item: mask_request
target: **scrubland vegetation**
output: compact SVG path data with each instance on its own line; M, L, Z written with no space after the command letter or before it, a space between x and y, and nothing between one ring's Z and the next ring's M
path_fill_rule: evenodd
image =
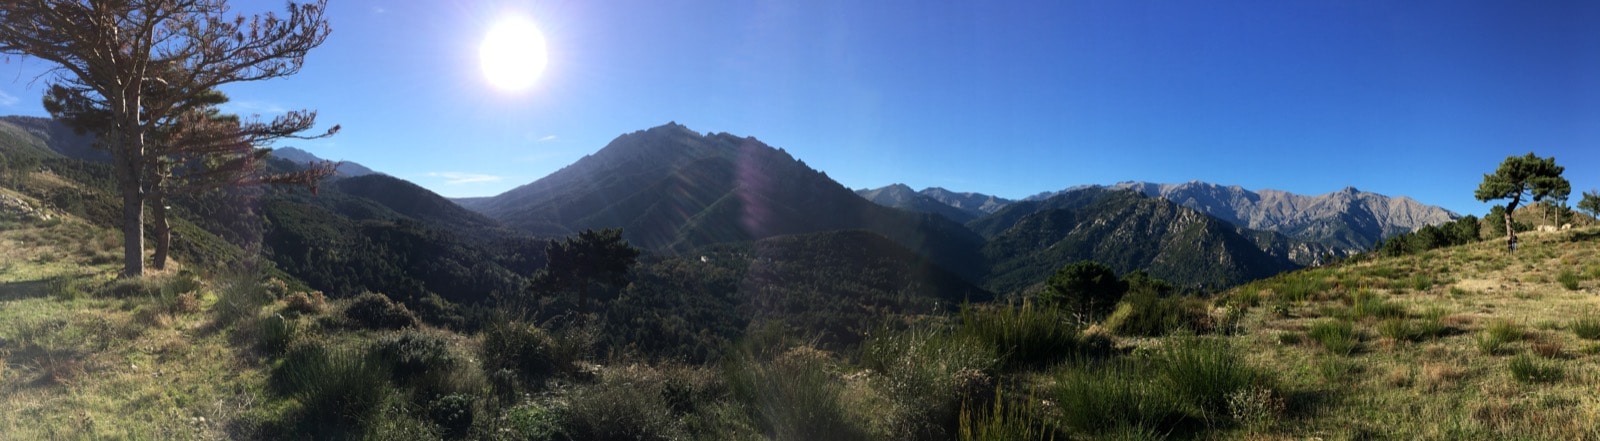
M117 234L70 217L40 222L12 222L0 234L6 255L0 274L1 433L16 439L107 437L180 439L273 438L286 434L337 439L451 438L490 439L1020 439L1409 438L1413 439L1594 438L1600 328L1594 297L1600 277L1600 232L1589 230L1524 235L1524 248L1513 254L1488 241L1393 256L1368 255L1333 266L1288 273L1208 297L1182 295L1141 273L1094 283L1051 283L1038 299L1003 300L886 318L858 339L823 339L790 321L756 320L704 357L661 357L608 342L595 315L541 322L496 315L468 330L433 325L404 304L377 293L337 299L255 272L174 269L144 278L114 280ZM1080 266L1060 275L1099 273Z

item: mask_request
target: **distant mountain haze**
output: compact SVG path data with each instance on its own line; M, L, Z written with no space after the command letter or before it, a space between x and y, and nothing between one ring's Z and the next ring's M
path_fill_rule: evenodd
M1126 182L1109 186L1115 189L1131 189L1147 195L1164 198L1235 224L1256 230L1275 231L1303 241L1317 242L1348 251L1367 251L1381 239L1415 230L1426 225L1437 225L1455 220L1460 216L1444 208L1423 204L1404 196L1392 197L1347 187L1339 191L1316 196L1309 196L1274 190L1249 191L1238 186L1225 186L1202 182L1191 182L1179 184L1159 184L1139 182Z
M274 157L302 164L313 162L329 161L309 152L293 147L283 147L274 149L272 153ZM336 175L347 177L357 177L378 173L358 163L347 161L341 161L335 171Z

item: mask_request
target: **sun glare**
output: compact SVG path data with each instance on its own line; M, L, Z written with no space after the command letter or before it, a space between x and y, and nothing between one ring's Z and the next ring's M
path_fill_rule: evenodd
M507 91L519 91L531 87L540 76L547 63L546 43L542 34L532 22L520 17L512 17L503 19L491 27L481 43L479 50L481 68L488 82L496 88Z

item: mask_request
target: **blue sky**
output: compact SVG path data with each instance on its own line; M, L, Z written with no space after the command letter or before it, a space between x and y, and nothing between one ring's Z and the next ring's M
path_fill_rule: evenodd
M1598 2L1100 1L998 2L944 1L421 1L335 0L328 13L334 32L325 45L312 52L299 76L226 88L236 112L267 114L298 108L318 109L324 123L344 126L338 137L295 145L327 158L352 160L453 197L492 195L544 176L600 148L617 135L675 121L698 131L750 135L782 148L851 188L875 187L898 182L1017 197L1074 185L1126 181L1183 182L1191 179L1317 195L1350 186L1482 215L1489 206L1471 199L1478 181L1508 155L1557 156L1576 192L1600 187L1600 11ZM515 13L540 25L550 50L549 66L533 88L512 94L489 87L478 67L478 42L497 20ZM0 113L41 115L38 65L11 57L0 65ZM280 9L279 1L234 1L240 12Z

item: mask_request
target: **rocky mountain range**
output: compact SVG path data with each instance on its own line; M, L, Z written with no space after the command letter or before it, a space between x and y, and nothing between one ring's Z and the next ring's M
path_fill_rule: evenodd
M1270 189L1253 191L1237 186L1226 186L1205 182L1193 181L1179 184L1163 184L1144 182L1123 182L1108 186L1080 185L1057 191L1040 193L1024 198L1023 202L1044 200L1085 189L1102 188L1137 191L1146 195L1166 199L1241 227L1253 230L1277 232L1301 241L1323 244L1343 254L1369 250L1382 239L1430 225L1437 225L1457 219L1459 215L1439 207L1424 204L1403 196L1395 197L1358 190L1352 187L1321 195L1311 196ZM954 193L940 188L929 188L915 194L926 198L911 198L908 194L909 188L898 184L873 190L858 190L858 194L882 205L913 211L940 214L965 223L1000 210L1014 201L973 193ZM936 201L964 211L960 216L940 207L928 207L928 201Z

